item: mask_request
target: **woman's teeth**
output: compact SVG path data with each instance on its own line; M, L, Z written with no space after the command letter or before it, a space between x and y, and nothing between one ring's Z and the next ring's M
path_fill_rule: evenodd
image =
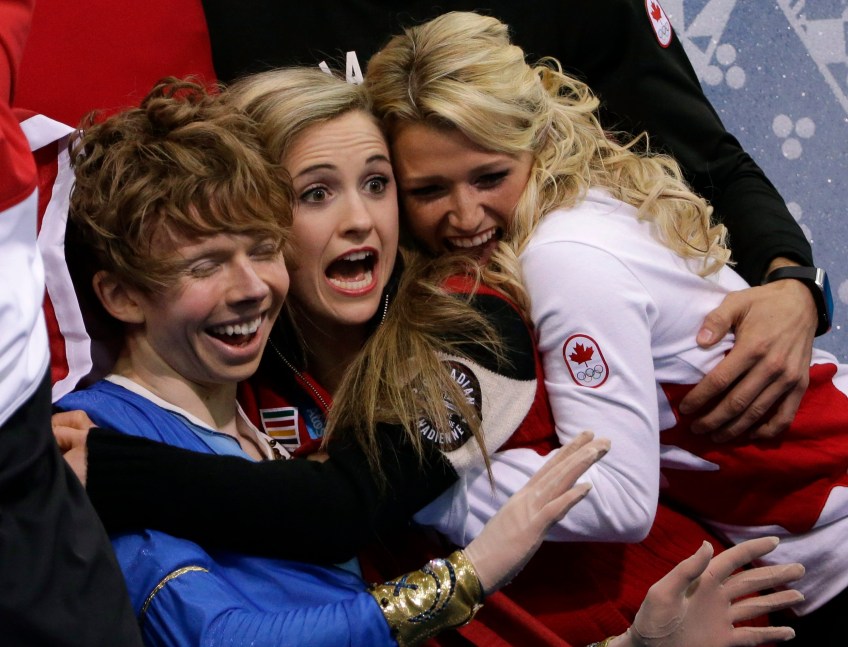
M356 261L363 260L373 255L373 253L369 251L362 250L362 251L353 252L342 257L337 260L348 261Z
M224 336L247 335L255 333L258 329L263 318L260 316L252 321L240 324L230 324L212 327L210 330L214 334Z
M334 285L343 289L350 290L355 290L362 289L371 285L373 278L373 274L370 269L365 271L359 279L355 280L348 280L340 278L328 277L328 280Z
M496 232L495 228L479 234L471 237L458 237L450 238L450 242L453 246L461 248L471 248L481 246L493 238Z

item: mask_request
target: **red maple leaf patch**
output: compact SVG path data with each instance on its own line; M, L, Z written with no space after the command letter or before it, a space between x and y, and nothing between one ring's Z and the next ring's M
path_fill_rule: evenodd
M662 15L661 9L659 5L655 3L651 3L651 10L650 12L652 17L655 21L659 21Z
M590 346L586 347L579 343L574 346L574 351L569 355L569 359L576 364L585 364L593 358L594 352L594 348Z

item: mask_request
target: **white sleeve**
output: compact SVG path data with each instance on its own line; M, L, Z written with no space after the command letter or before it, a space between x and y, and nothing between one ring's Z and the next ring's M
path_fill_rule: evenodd
M543 364L546 385L560 442L565 443L586 429L612 441L611 451L583 477L593 483L593 490L559 525L555 533L560 540L585 539L616 541L639 541L647 535L655 515L659 492L659 431L657 393L651 344L657 309L647 289L623 262L602 248L574 243L559 242L533 246L521 260Z
M622 262L604 250L572 243L553 243L530 248L522 259L545 375L559 439L564 443L585 429L612 440L611 451L581 479L591 481L594 489L549 534L547 539L563 541L640 541L649 531L656 511L659 489L659 452L657 396L651 349L651 333L655 309L647 290ZM522 449L500 452L493 457L494 491L484 471L469 475L454 486L459 497L444 520L452 538L465 544L478 534L485 523L512 493L516 492L547 459L532 450Z

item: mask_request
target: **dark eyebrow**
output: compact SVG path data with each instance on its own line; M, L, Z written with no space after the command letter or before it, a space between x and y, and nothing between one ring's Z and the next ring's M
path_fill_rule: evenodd
M332 164L323 163L321 164L317 164L307 167L303 169L295 176L294 175L292 179L298 178L309 173L320 170L334 170L338 167Z
M334 170L338 168L337 165L328 163L320 163L304 168L295 176L292 178L298 178L304 175L320 170ZM375 161L383 161L389 164L391 163L389 159L386 155L377 153L366 159L366 163L371 163Z
M369 157L366 161L366 163L370 163L376 161L384 161L387 163L391 163L389 157L383 154L376 154Z
M477 175L503 171L507 169L498 168L504 163L502 159L497 161L489 162L480 165L470 170L470 174ZM404 186L410 185L427 184L443 180L445 176L438 174L408 178L404 181Z

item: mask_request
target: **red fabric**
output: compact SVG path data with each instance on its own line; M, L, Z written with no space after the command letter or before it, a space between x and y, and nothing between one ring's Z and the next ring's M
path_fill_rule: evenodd
M2 184L0 184L0 213L19 203L31 194L36 188L35 166L29 151L29 147L25 137L18 127L18 120L9 109L8 103L15 91L15 86L19 79L16 68L19 64L27 35L29 13L32 8L32 0L8 0L0 3L0 78L0 161L0 166L3 170Z
M29 150L28 142L18 126L18 120L4 103L0 101L0 166L3 170L2 181L0 185L0 214L18 204L31 195L36 188L36 168Z
M717 555L725 548L699 524L664 505L659 505L655 522L648 537L641 544L599 543L544 543L522 572L502 590L489 598L472 623L431 640L428 645L446 647L462 645L532 647L579 647L625 632L635 616L649 588L682 560L694 553L705 539L712 543ZM366 581L379 582L420 567L423 560L448 555L454 548L430 531L416 531L385 539L385 544L372 546L360 559ZM765 627L764 620L758 620L746 624Z
M159 78L168 75L182 76L196 74L206 81L215 81L208 33L200 0L152 0L116 3L111 0L88 0L84 2L69 2L65 0L38 0L20 70L15 105L31 109L67 124L76 125L85 114L94 109L112 112L137 103Z
M44 302L44 309L50 347L51 384L54 384L68 376L69 370L65 340L60 330L54 308L47 291L45 291ZM54 142L33 153L37 167L39 180L38 225L40 229L44 214L52 196L52 188L56 179L58 167L57 159L58 149L58 143Z
M31 23L30 17L33 10L34 0L3 0L0 4L0 47L3 51L0 57L4 62L0 67L0 97L3 103L11 103L19 82L18 73L21 60Z
M662 468L669 485L664 492L678 504L696 512L700 517L742 526L779 525L796 534L807 532L815 525L833 489L848 486L848 433L848 398L833 385L836 365L820 364L810 368L810 383L790 429L775 439L750 443L747 439L719 444L712 442L709 437L689 433L691 418L678 416L678 425L661 433L662 441L685 449L722 467L715 471L685 470ZM662 385L675 412L679 402L692 387L687 385Z
M511 598L532 612L537 619L557 634L567 637L574 645L582 645L624 632L635 616L649 588L683 559L694 553L705 538L714 544L716 554L723 550L722 545L714 539L697 523L662 505L658 509L655 522L647 538L641 544L595 543L545 543L524 570L504 591Z

